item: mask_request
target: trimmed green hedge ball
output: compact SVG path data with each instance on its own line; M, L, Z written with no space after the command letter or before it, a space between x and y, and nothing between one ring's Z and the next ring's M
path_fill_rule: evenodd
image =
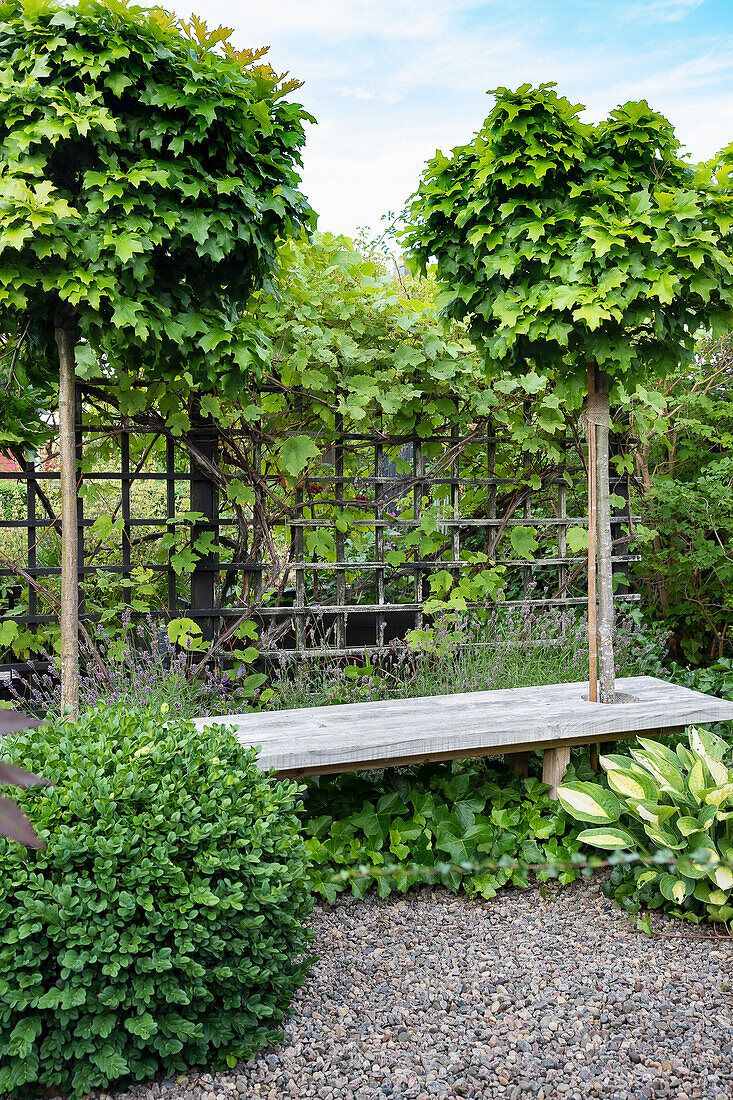
M234 1064L277 1037L283 1012L307 968L308 862L297 813L299 787L291 781L274 781L257 768L254 750L245 750L224 727L198 733L188 721L164 722L160 715L131 713L120 706L86 712L75 722L61 722L5 741L3 755L52 780L53 786L13 792L48 847L37 852L0 838L0 1092L29 1096L45 1087L78 1096L121 1079L144 1079L162 1070L171 1075L195 1063Z

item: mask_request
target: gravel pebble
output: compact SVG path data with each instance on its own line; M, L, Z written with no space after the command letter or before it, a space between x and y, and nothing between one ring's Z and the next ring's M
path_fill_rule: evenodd
M292 1004L282 1043L227 1072L210 1075L201 1067L175 1079L161 1078L166 1100L292 1100L430 1100L434 1097L522 1100L584 1100L597 1096L615 1100L726 1100L733 1095L733 1046L730 1041L731 993L728 983L733 962L733 941L654 914L652 938L636 932L628 916L601 896L598 878L558 890L506 891L490 901L472 901L434 889L391 899L340 897L333 906L317 906L312 919L316 964ZM116 1100L148 1100L161 1092L158 1084L147 1083L116 1094Z

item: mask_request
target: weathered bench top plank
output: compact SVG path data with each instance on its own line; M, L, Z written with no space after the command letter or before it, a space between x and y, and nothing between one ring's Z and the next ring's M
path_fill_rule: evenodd
M233 727L243 745L260 745L259 765L290 776L382 767L492 753L509 753L610 740L724 720L733 721L733 704L653 677L634 677L617 680L617 691L634 696L636 701L609 705L587 702L586 682L522 688L214 717L194 720L199 729L219 722Z

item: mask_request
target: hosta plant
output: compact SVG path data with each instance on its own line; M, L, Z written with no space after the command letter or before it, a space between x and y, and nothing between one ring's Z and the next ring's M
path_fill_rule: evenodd
M561 803L570 815L593 826L579 834L580 841L601 849L627 851L640 857L635 862L615 866L608 889L628 910L636 911L642 906L660 908L689 920L729 921L733 916L733 770L723 762L731 753L725 741L710 732L692 728L687 745L680 743L675 749L641 737L629 755L604 755L599 760L607 776L608 788L595 783L572 782L562 785L558 792Z
M4 751L54 781L52 786L28 789L16 795L46 847L34 852L0 837L0 1094L23 1096L64 1093L74 1098L118 1082L148 1078L161 1070L171 1076L194 1064L233 1064L276 1037L285 1007L304 974L305 920L310 908L306 853L295 808L300 789L293 781L274 781L256 767L255 750L244 749L223 726L196 733L191 723L178 719L164 724L160 714L127 712L120 706L85 712L76 723L57 721L39 731L8 739Z

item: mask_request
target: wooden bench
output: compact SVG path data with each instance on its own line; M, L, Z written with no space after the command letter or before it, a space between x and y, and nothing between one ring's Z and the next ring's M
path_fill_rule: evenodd
M587 702L588 684L576 683L296 709L196 719L198 729L220 722L234 728L242 744L260 746L259 766L289 777L383 768L493 754L509 756L515 769L526 774L527 754L532 750L543 750L543 780L550 785L553 798L567 766L571 746L602 743L642 735L654 737L693 725L733 720L733 703L650 677L636 677L617 680L617 691L629 700L611 705Z

